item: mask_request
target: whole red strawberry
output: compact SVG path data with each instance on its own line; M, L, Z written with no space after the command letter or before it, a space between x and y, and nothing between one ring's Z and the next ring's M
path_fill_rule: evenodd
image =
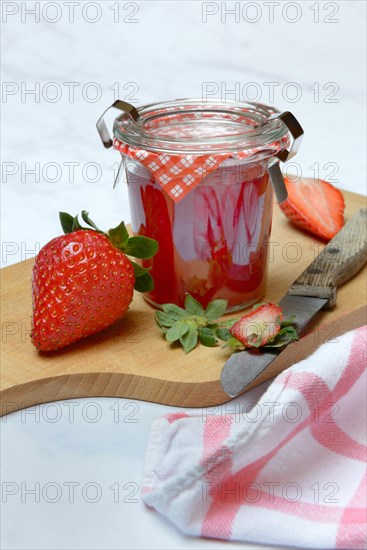
M98 332L111 325L125 314L132 300L134 287L140 291L150 291L153 287L153 281L148 271L129 259L125 254L145 259L153 256L157 250L157 241L143 237L134 237L130 238L123 222L119 226L104 233L98 229L90 219L87 212L83 211L82 218L91 228L82 228L77 218L65 213L60 213L60 218L65 234L52 240L41 249L35 261L32 278L33 313L31 339L36 348L42 351L52 351L66 346L80 339Z

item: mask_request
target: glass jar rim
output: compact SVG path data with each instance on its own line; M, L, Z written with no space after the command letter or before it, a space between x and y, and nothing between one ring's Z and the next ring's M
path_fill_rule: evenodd
M274 144L280 140L278 151L285 147L285 140L281 140L289 133L287 126L276 115L281 112L273 107L264 104L252 102L239 102L216 100L207 101L187 98L170 101L146 104L136 108L139 116L136 121L127 113L123 113L115 119L113 128L114 136L121 142L133 147L160 153L181 154L211 154L241 152L251 154L252 149L258 151L272 145L273 155L277 152Z

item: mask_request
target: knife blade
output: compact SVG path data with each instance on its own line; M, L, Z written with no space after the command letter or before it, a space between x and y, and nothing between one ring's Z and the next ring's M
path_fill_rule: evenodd
M321 309L334 307L336 300L336 288L349 280L363 267L367 260L367 234L366 229L367 209L360 209L327 245L316 258L291 286L285 296L280 300L279 305L283 310L285 319L294 315L296 318L295 323L299 336L305 333L310 322ZM270 364L285 348L276 348L267 350L251 349L233 353L224 366L221 373L221 384L224 391L231 397L235 397L243 392Z

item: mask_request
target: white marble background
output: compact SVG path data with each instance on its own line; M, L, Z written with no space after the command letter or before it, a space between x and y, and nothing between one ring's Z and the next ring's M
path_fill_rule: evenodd
M2 124L2 267L29 257L59 231L58 211L89 210L100 224L109 226L129 217L125 185L112 190L113 168L119 157L113 150L104 151L94 126L98 116L118 97L136 104L178 97L201 97L204 90L217 90L216 96L270 102L283 110L291 110L305 127L305 137L300 152L290 170L327 179L339 187L364 194L366 189L365 154L365 1L334 2L208 2L193 1L81 2L2 2ZM67 404L33 409L29 414L12 414L2 422L2 482L14 483L14 492L2 506L1 547L5 549L220 548L225 543L186 538L157 514L145 508L138 493L136 503L124 502L135 486L139 488L146 440L152 418L167 412L167 407L123 400L92 399L97 404L88 409L89 400L80 400L72 423ZM56 495L52 492L38 503L24 491L38 481L42 485L57 482L62 489L61 499L55 503L47 502ZM84 499L81 491L87 482L98 483L103 493L99 502L89 503L94 491ZM66 482L81 483L75 491L75 502L70 502ZM137 423L125 422L131 407L135 407ZM256 399L264 388L260 388L238 402ZM120 484L119 502L114 502L113 483ZM102 415L98 422L87 421L88 412ZM120 420L115 423L114 410L120 411ZM231 546L247 549L245 543ZM227 12L239 8L236 16Z

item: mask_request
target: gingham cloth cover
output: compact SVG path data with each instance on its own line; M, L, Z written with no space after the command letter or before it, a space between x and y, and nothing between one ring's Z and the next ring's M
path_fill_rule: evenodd
M231 157L240 160L247 158L256 154L263 150L276 153L284 149L288 146L289 140L288 135L283 138L275 142L246 151L233 153L224 153L209 155L190 155L158 153L130 146L114 138L114 148L124 155L140 162L150 171L155 180L160 184L163 189L175 202L179 202L183 198L208 175L218 168L223 161Z
M186 533L197 536L288 546L316 548L366 548L366 326L339 337L338 341L323 344L313 355L280 374L253 408L230 415L199 414L189 415L181 411L155 420L151 431L146 458L143 489L143 497L146 503L167 517Z

